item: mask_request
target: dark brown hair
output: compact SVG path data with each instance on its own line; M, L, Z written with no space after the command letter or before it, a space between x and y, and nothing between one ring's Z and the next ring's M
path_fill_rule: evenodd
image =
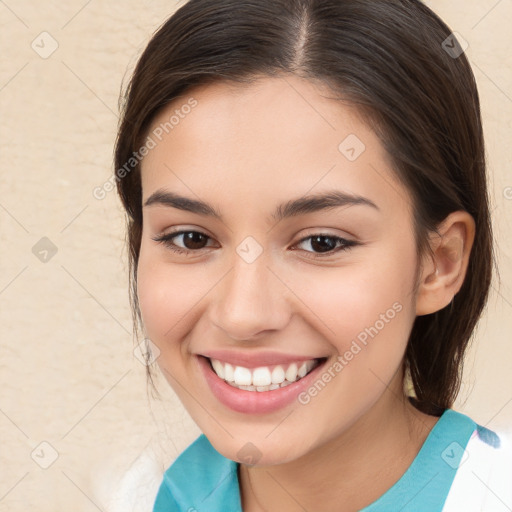
M483 138L478 93L469 62L448 27L429 8L416 0L191 0L173 14L154 35L139 60L125 94L115 151L115 163L118 192L126 210L131 282L130 292L133 309L135 333L141 320L137 299L136 280L142 229L142 195L139 163L128 172L118 173L146 139L150 124L161 109L193 87L220 81L249 84L258 77L292 74L327 85L335 95L357 107L377 134L391 158L396 175L413 198L415 232L418 257L429 250L428 236L451 211L466 210L476 222L476 234L465 281L451 305L433 314L416 317L405 356L416 396L415 407L425 412L438 415L453 404L459 390L464 353L487 299L492 275L493 249L487 189Z

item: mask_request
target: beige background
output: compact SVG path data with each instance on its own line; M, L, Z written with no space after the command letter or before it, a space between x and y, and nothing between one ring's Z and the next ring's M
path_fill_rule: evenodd
M52 1L0 0L0 122L0 326L0 511L106 511L105 496L116 479L146 447L154 463L145 465L157 475L200 432L162 381L163 402L147 399L143 365L134 356L127 293L127 274L122 212L114 191L100 202L91 193L108 179L112 171L112 149L116 130L118 93L122 81L152 33L174 9L177 3L160 0L105 2L98 0ZM510 148L512 133L512 63L510 54L512 18L511 0L432 0L427 3L469 43L468 53L480 88L487 143L498 260L501 266L501 288L495 280L493 293L466 366L464 384L457 407L483 425L498 430L511 430L512 421L512 241L512 181ZM49 261L40 261L31 248L46 236L58 251L38 254ZM53 43L58 49L47 57ZM46 470L39 466L48 464L58 457Z

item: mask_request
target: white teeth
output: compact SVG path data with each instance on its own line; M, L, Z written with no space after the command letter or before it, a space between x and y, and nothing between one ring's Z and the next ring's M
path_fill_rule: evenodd
M252 369L253 370L240 366L233 366L215 359L211 359L211 364L215 373L229 384L233 386L244 390L261 392L266 391L271 391L288 385L302 378L310 372L316 365L317 360L310 360L299 363L291 363L286 369L281 365L274 366L271 372L269 367L264 366Z
M297 364L293 363L288 367L288 368L285 374L286 378L289 382L294 382L297 378L297 370L298 372Z
M269 386L272 382L270 370L266 367L261 367L254 369L252 376L252 381L253 385L258 386Z
M285 374L284 369L280 366L276 366L273 370L271 376L271 380L272 384L281 384L285 379Z
M248 386L252 384L252 375L249 369L243 367L237 366L234 371L234 382L239 386Z
M214 369L218 376L223 379L225 378L224 366L220 361L211 359L211 362Z
M292 383L285 380L282 384L273 384L266 386L243 385L238 385L234 382L228 382L226 383L238 389L249 391L256 391L261 392L266 391L270 391L284 387L288 386Z
M299 368L297 374L300 378L304 377L307 373L308 372L307 368L307 364L305 361Z
M219 376L227 381L234 381L234 369L232 365L228 363L223 364L218 361L224 368L224 375L222 376L218 374ZM212 365L214 360L212 358Z

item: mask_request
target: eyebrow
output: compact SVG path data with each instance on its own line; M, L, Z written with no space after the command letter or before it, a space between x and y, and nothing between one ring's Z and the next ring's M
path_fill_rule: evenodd
M370 207L380 211L380 208L371 200L362 196L335 190L326 192L297 198L278 205L270 218L278 222L286 218L292 217L334 208L361 205ZM215 218L223 222L221 214L209 203L199 200L188 198L163 189L159 189L152 194L144 203L144 207L155 205L167 206L201 215Z

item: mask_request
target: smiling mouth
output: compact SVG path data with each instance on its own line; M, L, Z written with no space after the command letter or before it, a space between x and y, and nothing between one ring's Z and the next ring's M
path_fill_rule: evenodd
M215 359L207 357L211 368L219 378L223 380L232 387L247 391L262 392L271 391L285 387L298 381L307 375L326 360L327 358L319 358L285 364L259 367L250 369L242 366L237 366Z

